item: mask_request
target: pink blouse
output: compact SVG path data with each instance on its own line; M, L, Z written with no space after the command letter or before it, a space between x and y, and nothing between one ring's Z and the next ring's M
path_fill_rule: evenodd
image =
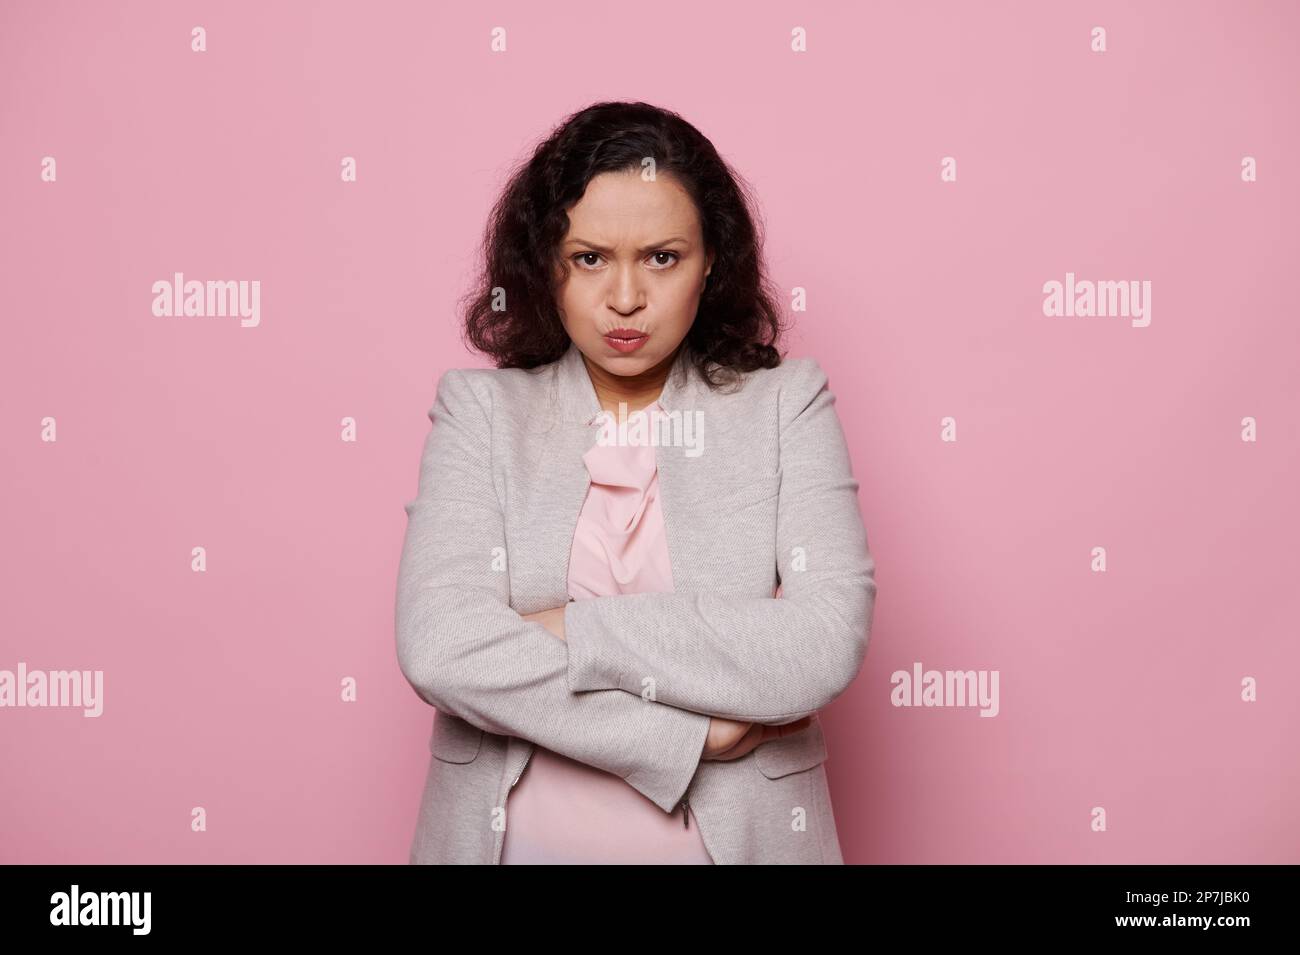
M693 814L687 827L680 812L668 814L618 776L587 765L536 745L524 772L507 797L506 830L501 864L712 864ZM579 600L605 595L672 591L673 584L658 490L655 446L596 443L583 457L592 482L580 514L571 550L568 581L570 597ZM657 402L645 410L661 410Z

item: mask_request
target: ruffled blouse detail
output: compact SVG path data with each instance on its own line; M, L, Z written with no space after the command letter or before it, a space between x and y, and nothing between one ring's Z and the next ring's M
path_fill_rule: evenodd
M655 445L603 444L599 441L582 456L592 483L582 514L582 532L575 534L569 564L569 596L578 600L604 595L673 591L660 498ZM644 411L660 410L657 401Z

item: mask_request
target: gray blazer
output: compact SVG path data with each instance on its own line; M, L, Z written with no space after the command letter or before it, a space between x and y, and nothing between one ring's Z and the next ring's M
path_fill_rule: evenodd
M777 368L754 371L734 393L710 391L681 351L658 402L682 426L656 447L661 501L675 590L570 601L566 586L569 551L590 480L581 456L600 438L602 410L578 349L572 343L562 359L536 369L451 369L438 382L415 500L404 506L408 516L396 595L396 648L401 671L420 697L437 709L429 742L431 754L410 855L410 863L500 863L508 797L536 744L618 776L664 811L697 826L714 863L843 863L824 765L828 753L820 721L731 761L700 760L711 715L767 724L789 723L826 707L852 683L864 661L877 586L847 449L825 373L814 359L787 359ZM521 615L565 605L565 641Z

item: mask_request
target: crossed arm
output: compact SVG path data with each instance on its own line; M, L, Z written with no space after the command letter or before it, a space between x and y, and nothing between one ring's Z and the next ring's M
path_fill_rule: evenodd
M857 500L858 487L825 373L814 360L797 360L782 391L780 422L781 481L776 534L782 597L733 597L706 592L634 594L596 597L567 604L563 632L568 646L569 688L576 692L615 688L638 694L644 678L653 677L659 701L694 711L749 722L780 724L795 721L825 707L846 689L860 670L867 647L876 594L875 570Z

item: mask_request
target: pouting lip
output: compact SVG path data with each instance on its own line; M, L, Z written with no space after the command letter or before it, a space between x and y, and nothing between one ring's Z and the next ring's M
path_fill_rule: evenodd
M625 328L616 328L603 333L603 337L624 340L635 340L641 338L647 337L648 333L637 329Z

